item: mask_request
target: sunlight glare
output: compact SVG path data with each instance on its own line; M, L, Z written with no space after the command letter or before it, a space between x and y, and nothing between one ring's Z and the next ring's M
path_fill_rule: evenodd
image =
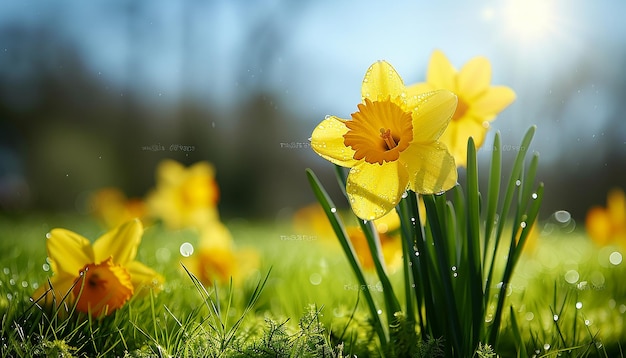
M555 31L555 16L554 1L548 0L510 0L504 10L503 19L511 34L523 42L535 42Z

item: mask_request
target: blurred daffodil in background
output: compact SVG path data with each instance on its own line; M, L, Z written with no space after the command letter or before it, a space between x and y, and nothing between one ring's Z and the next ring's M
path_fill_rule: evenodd
M135 260L143 232L143 227L139 219L134 219L104 234L92 244L89 240L78 234L68 230L59 228L51 230L47 237L46 244L50 265L54 274L48 283L40 287L33 295L34 300L42 299L47 304L62 304L66 295L71 303L75 302L77 310L97 317L109 314L123 306L130 298L144 288L158 289L164 279L152 269Z
M441 89L446 89L456 94L458 98L457 108L448 127L439 140L448 147L459 166L465 166L467 154L467 142L469 137L473 137L477 148L482 146L491 121L515 99L515 93L511 88L504 86L491 86L491 65L488 59L483 57L476 57L467 62L458 72L442 51L436 50L432 55L429 63L425 82L420 83L409 86L406 95L411 96L430 91Z
M201 281L204 285L211 286L215 284L228 284L232 278L234 284L240 284L253 272L259 267L259 253L252 249L243 249L237 248L228 228L218 221L205 225L200 232L200 237L197 250L193 250L189 252L180 251L183 255L182 264Z
M108 228L114 228L134 218L144 219L146 214L146 207L144 201L138 198L128 198L120 188L110 187L106 187L93 192L89 199L89 208L93 215Z
M219 199L219 190L215 178L214 166L205 161L198 162L187 168L178 162L167 158L161 162L157 168L155 189L149 193L146 199L148 214L152 217L162 220L168 228L175 229L190 227L201 227L218 219L217 203Z
M391 211L387 214L373 222L378 236L378 242L380 246L380 253L387 268L393 271L401 267L402 261L402 244L399 231L400 225L400 219L396 211ZM363 230L357 226L348 226L346 230L358 258L364 269L371 270L375 268L373 259Z
M402 79L389 63L380 61L373 64L367 71L363 81L361 91L363 102L357 106L358 111L352 114L350 121L329 115L312 131L311 146L316 153L335 164L351 168L347 178L346 190L354 213L363 220L378 219L394 208L399 202L404 192L409 189L421 194L433 194L445 191L453 187L457 180L456 164L446 145L439 141L456 109L457 97L447 89L420 94L408 91Z
M626 196L623 190L619 188L614 188L608 192L607 197L606 207L596 206L589 209L586 218L586 229L591 239L600 246L616 244L626 248Z

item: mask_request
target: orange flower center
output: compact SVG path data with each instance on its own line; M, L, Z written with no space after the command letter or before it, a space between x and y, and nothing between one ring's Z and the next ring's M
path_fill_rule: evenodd
M358 104L358 111L352 114L352 120L345 122L349 130L344 136L344 145L353 149L355 153L353 158L357 160L363 159L367 162L372 164L377 163L381 165L385 162L397 161L401 152L408 147L413 138L412 116L410 112L405 111L389 99L382 101L371 101L365 98L365 104Z
M460 97L458 97L458 101L456 110L452 118L452 121L456 121L464 117L469 107L467 103Z
M73 293L78 299L76 306L77 311L88 313L95 317L99 317L103 313L107 315L119 308L132 296L134 289L130 279L130 275L126 269L122 266L113 264L111 257L99 264L89 264L79 271L81 276L77 279L73 289Z

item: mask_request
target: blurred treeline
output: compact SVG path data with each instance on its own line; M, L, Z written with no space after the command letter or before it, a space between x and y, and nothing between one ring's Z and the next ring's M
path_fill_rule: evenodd
M183 33L182 59L180 69L180 97L161 100L160 89L148 90L139 73L144 63L139 49L146 37L141 26L148 15L135 6L115 1L111 6L129 19L126 23L128 53L123 83L112 81L88 66L86 57L67 36L55 30L54 22L24 23L17 21L0 22L0 211L11 212L83 210L85 198L91 191L104 186L118 186L130 197L142 197L154 184L154 171L161 158L174 158L188 165L206 159L215 165L221 192L220 210L225 217L251 217L274 218L313 201L303 169L312 166L337 195L331 165L316 156L306 145L313 127L327 112L299 111L286 104L290 99L266 84L263 70L281 46L286 30L297 24L299 14L307 8L304 4L282 8L280 13L267 12L247 26L238 66L242 74L236 99L226 107L188 89L194 80L192 48L202 45ZM617 50L612 57L589 56L574 62L575 73L566 68L548 81L549 92L506 83L518 91L518 102L504 115L515 118L516 110L528 123L502 118L494 123L514 146L529 125L537 122L539 129L534 144L542 154L539 178L547 184L543 218L556 210L569 210L576 219L582 219L589 205L604 204L607 189L613 186L626 187L626 81L623 73L614 73L626 64L625 52ZM580 98L581 90L601 92L596 99ZM606 69L600 82L597 77L598 65ZM528 73L521 71L517 75L521 82Z

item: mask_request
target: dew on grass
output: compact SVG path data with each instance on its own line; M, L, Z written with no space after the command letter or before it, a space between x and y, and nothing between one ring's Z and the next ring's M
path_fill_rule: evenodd
M10 269L8 267L4 267L3 269L3 273L6 275L9 275L10 273Z
M556 323L559 319L559 316L556 314L553 315L553 319Z
M50 269L50 265L48 263L44 263L42 266L43 271L48 272Z
M528 321L532 321L534 318L534 313L532 312L527 312L525 315L525 319Z
M516 186L520 186L521 185L521 181L520 180L516 180L515 184Z
M333 207L334 208L330 208L331 213L336 213L337 211L337 209Z
M537 193L532 193L531 197L533 198L531 199L537 199L538 197Z
M185 257L188 257L192 255L194 251L194 248L192 244L188 242L184 242L183 245L182 243L179 250L181 255Z
M590 326L591 324L591 320L587 319L586 318L584 322L586 326Z
M27 281L22 281L21 284L22 288L27 288L29 285Z
M575 305L576 308L580 310L581 308L582 310L583 304L583 303L579 301L579 303L578 301Z
M384 312L380 309L378 311L377 309L377 314L380 315Z
M545 351L548 351L551 347L552 346L548 343L545 343L543 347Z
M622 304L619 307L619 311L622 315L623 314L626 312L626 305Z

